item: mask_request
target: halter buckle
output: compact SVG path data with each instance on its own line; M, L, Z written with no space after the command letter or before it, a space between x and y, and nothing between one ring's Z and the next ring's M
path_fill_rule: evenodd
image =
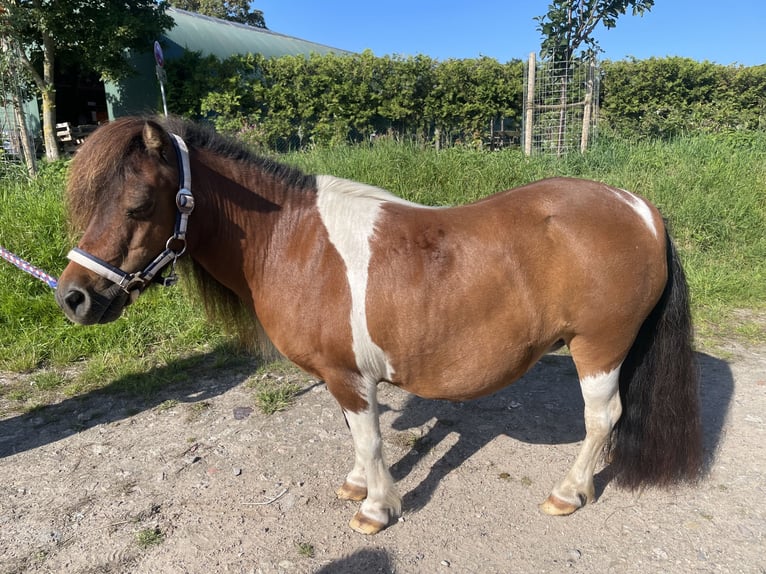
M195 199L191 192L187 188L183 187L176 193L176 205L179 213L188 215L193 211L195 206Z

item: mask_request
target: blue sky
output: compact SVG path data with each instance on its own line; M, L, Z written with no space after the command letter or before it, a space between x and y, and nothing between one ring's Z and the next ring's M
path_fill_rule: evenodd
M488 56L504 62L514 59L525 59L530 52L539 52L541 40L534 17L547 13L548 0L463 1L447 0L389 0L385 1L363 0L258 0L252 5L264 12L267 25L273 31L355 52L370 48L376 56L424 54L439 60ZM724 64L758 65L766 63L766 0L656 0L653 9L642 17L627 14L618 19L616 29L598 29L595 35L603 51L601 59L619 60L633 56L639 58L678 56Z

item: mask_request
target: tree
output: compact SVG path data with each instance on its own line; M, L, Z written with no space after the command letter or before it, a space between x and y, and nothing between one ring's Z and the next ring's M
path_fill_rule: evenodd
M654 0L553 0L550 4L546 15L534 18L539 22L538 29L544 36L541 48L541 55L554 63L560 63L563 74L560 79L559 124L556 148L561 153L564 135L570 71L569 67L578 50L583 49L579 59L593 61L600 48L597 41L592 35L597 26L602 23L607 29L615 28L617 17L624 14L630 6L634 15L642 15L653 7ZM586 145L587 137L584 131L582 140Z
M6 110L10 107L13 111L15 128L18 132L18 139L13 142L19 144L23 160L27 167L30 176L34 176L36 172L36 158L24 115L23 102L28 99L32 89L31 81L23 68L19 64L19 48L7 39L4 34L0 34L0 86L4 87L6 93L0 93L0 106L5 106ZM0 5L0 17L4 10Z
M632 9L632 15L642 15L653 7L655 0L553 0L549 5L547 14L534 18L539 22L538 29L544 37L541 48L541 56L557 61L570 61L582 45L587 47L582 55L584 59L592 59L600 50L597 40L591 36L600 22L607 29L615 28L617 17L625 14L628 8Z
M32 78L41 96L43 105L42 116L44 144L47 158L52 161L60 157L54 133L56 120L54 74L57 61L81 62L84 66L106 78L117 78L133 72L128 57L128 49L146 51L162 31L174 25L172 18L166 14L166 2L149 0L55 0L0 0L0 32L19 48L20 62Z
M171 0L170 3L173 7L201 14L265 29L267 28L264 17L263 12L259 10L251 9L249 0Z

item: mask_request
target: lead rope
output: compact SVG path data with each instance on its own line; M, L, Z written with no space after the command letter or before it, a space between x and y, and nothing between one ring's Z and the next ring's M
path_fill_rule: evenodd
M0 247L0 257L5 260L14 265L18 268L45 283L52 289L56 289L57 285L57 279L44 271L34 266L1 246Z

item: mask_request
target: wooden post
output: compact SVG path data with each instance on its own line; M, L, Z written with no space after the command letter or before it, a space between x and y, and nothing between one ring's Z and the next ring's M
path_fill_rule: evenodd
M582 154L587 150L588 144L593 105L594 87L595 66L594 62L590 62L588 69L588 75L586 81L586 91L584 101L584 106L582 124L582 129L580 150Z
M526 100L524 127L524 152L527 156L531 155L532 149L532 140L534 116L534 93L535 89L536 59L535 54L533 51L529 56L528 66Z

